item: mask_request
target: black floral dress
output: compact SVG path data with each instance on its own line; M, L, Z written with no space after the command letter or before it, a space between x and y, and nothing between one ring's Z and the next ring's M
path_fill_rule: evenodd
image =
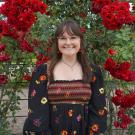
M38 68L34 73L29 87L28 104L28 117L24 124L23 131L24 135L31 134L29 133L34 133L37 135L97 135L104 132L106 128L106 116L107 112L106 108L105 95L103 87L103 80L100 69L96 66L93 66L93 83L89 84L84 83L83 80L70 80L72 81L64 80L60 80L52 81L47 87L47 64L45 64L38 67Z

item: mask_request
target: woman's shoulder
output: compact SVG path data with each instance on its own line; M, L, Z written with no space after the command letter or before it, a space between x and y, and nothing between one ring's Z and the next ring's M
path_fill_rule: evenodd
M36 67L36 70L45 70L43 69L47 68L47 63L42 63L44 64L40 64L40 65Z
M92 78L92 82L94 82L94 83L100 79L101 80L103 76L102 75L102 66L100 65L95 64L91 64Z
M47 72L47 63L42 63L44 64L41 64L34 68L34 70L32 74L38 75L43 74Z
M91 69L92 72L97 72L101 71L101 65L96 64L92 63L91 65L90 63Z

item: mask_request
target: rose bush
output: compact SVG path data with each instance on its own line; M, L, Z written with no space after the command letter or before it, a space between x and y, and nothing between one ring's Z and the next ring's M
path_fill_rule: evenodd
M4 4L0 8L1 17L0 24L0 72L0 86L2 89L0 93L0 116L1 126L0 133L4 134L8 127L7 118L10 111L14 117L19 108L19 98L18 93L22 92L22 87L27 87L27 82L31 79L32 71L39 65L48 61L48 56L53 47L53 38L56 25L63 20L70 17L80 22L82 32L84 33L86 49L90 61L100 65L102 69L105 82L105 88L109 106L108 107L108 127L107 134L112 134L112 129L116 127L124 129L127 128L130 134L134 134L134 126L133 121L135 111L134 106L134 85L133 81L135 80L135 49L134 45L135 39L135 10L134 5L131 12L129 2L125 1L111 0L99 0L83 1L79 0L71 1L62 0L58 1L40 0L3 0ZM7 101L3 100L5 96L9 97ZM120 135L122 130L118 131L116 134ZM130 1L135 5L134 1Z

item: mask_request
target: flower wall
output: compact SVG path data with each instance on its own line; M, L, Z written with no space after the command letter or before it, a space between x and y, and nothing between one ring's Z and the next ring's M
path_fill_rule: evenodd
M19 109L19 99L22 98L18 96L19 93L23 93L22 88L27 86L31 78L32 72L39 65L48 61L48 57L53 47L53 38L56 25L63 20L67 18L73 18L80 22L82 32L85 38L86 51L89 57L89 60L94 63L99 64L103 72L105 83L105 88L108 106L108 125L107 134L112 134L112 129L118 128L123 130L117 130L115 134L121 135L126 128L130 134L134 134L134 130L135 126L134 122L135 112L135 57L135 1L117 0L77 0L71 1L61 0L57 1L45 0L3 0L4 4L0 8L0 74L0 118L1 124L0 129L0 133L5 134L7 133L8 122L7 119L9 112L14 116ZM131 8L129 2L134 6ZM6 98L7 100L2 100Z

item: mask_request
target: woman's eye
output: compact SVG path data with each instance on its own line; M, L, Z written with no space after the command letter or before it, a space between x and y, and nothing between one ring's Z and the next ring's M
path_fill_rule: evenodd
M66 38L64 37L59 38L62 40L66 40Z
M77 37L76 36L72 36L71 39L76 39Z

